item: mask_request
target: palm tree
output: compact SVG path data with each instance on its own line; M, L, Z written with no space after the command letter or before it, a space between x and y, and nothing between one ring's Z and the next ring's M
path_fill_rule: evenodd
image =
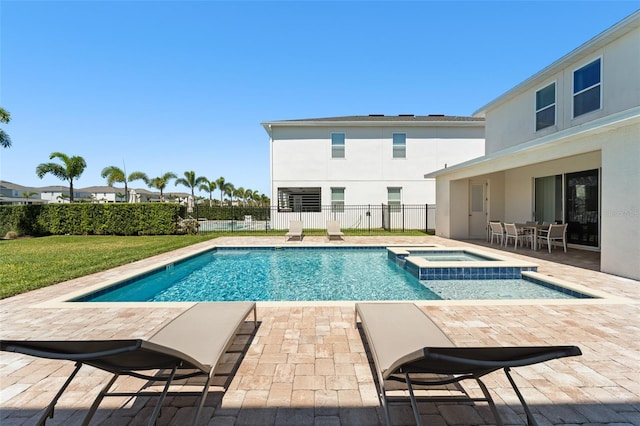
M229 198L230 205L232 205L233 200L233 196L235 189L234 185L230 183L225 183L225 188L224 192Z
M166 187L168 183L171 179L175 179L177 176L171 172L167 172L161 176L154 178L150 179L147 183L148 186L154 188L158 189L160 192L160 201L164 201L163 191Z
M240 201L241 200L242 200L244 205L245 195L245 189L242 187L240 187L233 190L233 194L236 198L239 203Z
M204 182L199 186L199 190L204 191L209 193L209 206L212 207L213 205L212 195L213 191L217 188L217 185L215 181L209 181L209 180L205 178Z
M225 182L225 178L221 176L221 177L216 180L216 183L218 188L220 192L220 203L221 207L223 203L223 195L225 194L226 190L226 186L229 185Z
M101 175L103 178L107 178L107 185L112 187L114 183L119 182L124 183L124 187L125 197L129 195L127 183L137 180L142 180L146 183L148 183L148 178L146 174L142 172L137 171L133 172L127 176L126 171L115 166L110 166L102 169Z
M4 130L0 129L0 146L7 148L11 146L11 140L8 134ZM0 123L4 123L6 124L10 122L11 118L10 113L4 109L5 108L0 107Z
M69 181L69 198L70 202L74 202L73 187L73 181L81 176L87 166L84 158L77 156L70 157L63 153L59 152L55 152L50 155L50 159L58 158L65 164L61 165L56 163L42 163L36 167L36 175L42 179L46 174L50 173L59 179Z
M189 187L191 190L191 195L195 202L195 196L194 192L195 188L207 181L206 177L201 176L196 178L196 173L193 171L184 171L184 178L180 178L175 181L176 186L179 184Z

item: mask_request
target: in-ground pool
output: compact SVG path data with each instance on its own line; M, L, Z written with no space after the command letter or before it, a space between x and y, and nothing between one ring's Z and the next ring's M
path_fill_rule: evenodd
M390 259L386 248L374 247L329 248L325 247L273 248L217 248L116 284L71 300L77 302L153 301L158 302L193 301L337 301L479 299L549 299L589 297L571 292L561 286L534 280L524 275L509 279L451 281L447 280L420 280L402 265Z

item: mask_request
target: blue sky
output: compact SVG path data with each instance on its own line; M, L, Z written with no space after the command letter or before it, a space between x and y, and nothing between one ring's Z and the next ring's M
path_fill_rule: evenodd
M55 151L85 157L88 167L74 186L105 185L100 173L105 166L126 166L127 172L142 171L155 178L170 170L180 176L189 169L212 180L222 176L235 185L269 194L269 138L260 123L265 121L367 114L429 114L468 115L638 9L640 1L350 1L94 1L90 0L58 1L1 0L0 5L0 105L12 114L12 122L2 127L12 138L13 147L0 150L0 179L28 186L68 185L52 176L38 179L34 169ZM187 191L170 183L168 190Z

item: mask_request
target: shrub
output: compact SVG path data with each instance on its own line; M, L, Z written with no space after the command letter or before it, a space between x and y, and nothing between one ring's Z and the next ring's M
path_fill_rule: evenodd
M180 210L180 206L172 203L138 203L134 204L122 203L73 203L67 204L0 206L0 235L11 231L19 235L31 235L36 236L51 235L166 235L175 233L175 226Z

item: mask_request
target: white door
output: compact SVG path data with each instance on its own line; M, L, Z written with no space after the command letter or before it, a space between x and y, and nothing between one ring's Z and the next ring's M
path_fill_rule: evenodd
M469 237L472 239L477 239L486 238L487 232L487 210L486 212L487 201L486 192L487 182L470 181L469 200Z

